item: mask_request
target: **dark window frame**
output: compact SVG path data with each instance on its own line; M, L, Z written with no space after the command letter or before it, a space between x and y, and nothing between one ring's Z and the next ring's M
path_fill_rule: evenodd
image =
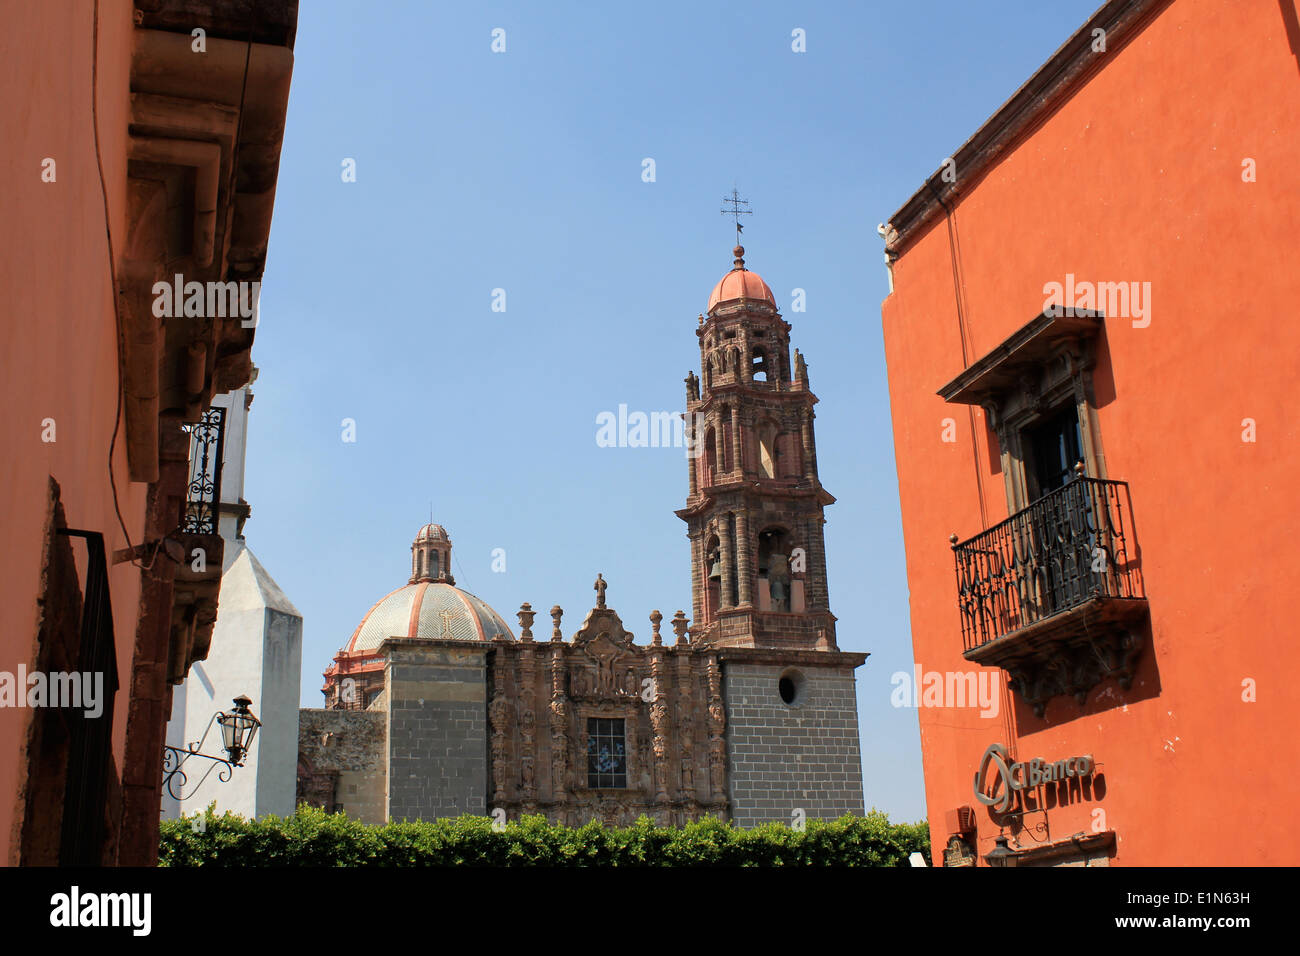
M587 784L589 789L628 789L627 740L627 723L625 718L590 715L587 719ZM602 750L604 744L608 749Z

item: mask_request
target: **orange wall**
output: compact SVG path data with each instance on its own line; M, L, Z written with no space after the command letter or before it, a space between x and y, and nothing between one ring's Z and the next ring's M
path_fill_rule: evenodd
M1081 709L1070 699L1053 699L1042 722L1021 705L1014 710L1019 759L1093 754L1107 778L1104 798L1051 811L1052 840L1089 830L1097 806L1119 837L1115 864L1293 864L1300 856L1294 735L1300 576L1300 439L1295 408L1283 405L1300 375L1300 221L1295 151L1300 144L1300 64L1274 0L1175 0L1127 44L1106 54L1105 66L973 185L959 182L955 215L973 361L1043 310L1045 283L1066 279L1151 282L1151 324L1143 330L1118 317L1105 320L1116 396L1098 411L1108 477L1129 481L1154 636L1131 692L1105 682ZM965 670L949 533L966 538L982 529L971 456L977 453L992 525L1007 516L997 451L979 410L973 436L965 406L947 406L934 392L963 370L947 229L941 217L894 264L895 289L882 306L908 572L914 655L926 670ZM973 709L919 710L930 823L937 855L948 838L943 811L966 804L977 807L980 855L991 849L998 830L972 795L972 776L987 744L1008 741L1007 708L997 719L981 719ZM941 442L941 421L951 416L959 424L956 444ZM1258 182L1242 182L1244 157L1256 159ZM1258 443L1242 443L1242 422L1257 421ZM1257 703L1242 703L1242 681L1257 681ZM952 130L954 144L972 131Z
M102 197L96 163L91 109L93 4L92 1L8 4L0 42L0 86L5 92L0 113L0 180L4 185L0 286L5 296L0 333L4 413L0 418L0 496L4 545L0 554L0 671L33 665L48 474L60 482L68 526L103 532L109 552L126 546L114 512L107 468L117 395L117 345ZM126 136L132 27L131 3L103 0L99 5L98 124L114 243L119 250L125 239ZM135 636L140 574L130 563L109 570L121 689L115 702L114 751L118 773L123 765L126 701ZM12 863L22 756L31 710L0 708L0 861ZM136 544L141 537L146 486L128 481L123 433L119 430L113 462L121 511ZM41 182L43 158L57 162L57 182ZM56 442L42 443L42 419L56 419ZM76 539L73 543L84 585L84 544Z

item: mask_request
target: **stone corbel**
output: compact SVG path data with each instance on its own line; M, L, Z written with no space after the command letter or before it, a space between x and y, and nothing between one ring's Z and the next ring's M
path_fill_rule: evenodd
M1050 654L1042 653L1007 662L1003 666L1009 677L1008 685L1041 718L1049 701L1056 696L1073 696L1079 706L1085 706L1089 692L1104 680L1113 677L1123 690L1131 688L1136 666L1145 642L1140 631L1119 628L1089 635L1083 640L1055 648Z

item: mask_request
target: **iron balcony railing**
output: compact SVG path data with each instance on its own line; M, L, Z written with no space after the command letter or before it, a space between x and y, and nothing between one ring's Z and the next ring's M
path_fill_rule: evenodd
M190 480L188 486L183 531L195 534L218 534L226 408L214 406L203 413L199 421L181 426L191 437L190 460Z
M1080 477L1037 500L999 524L963 542L953 543L964 646L968 651L1097 597L1144 598L1141 581L1129 551L1137 545L1133 536L1131 503L1127 482Z

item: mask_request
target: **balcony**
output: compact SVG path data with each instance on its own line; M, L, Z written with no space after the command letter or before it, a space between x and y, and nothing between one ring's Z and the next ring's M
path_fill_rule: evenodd
M1041 717L1050 698L1072 694L1081 706L1092 688L1112 675L1127 690L1144 641L1140 625L1148 610L1140 574L1128 484L1080 476L979 535L953 545L965 659L978 664L1007 669L1011 687Z
M187 488L183 532L196 535L216 535L220 533L219 521L221 498L221 480L224 451L225 418L227 409L221 406L214 406L204 411L197 422L182 425L182 429L191 437L189 482Z
M183 681L193 663L207 658L216 618L224 553L224 541L220 533L221 475L224 455L225 407L214 406L202 413L198 421L182 425L168 440L176 446L171 451L178 461L187 460L188 477L181 523L169 536L179 544L183 559L178 563L173 580L171 623L171 649L168 660L168 680L174 684Z

